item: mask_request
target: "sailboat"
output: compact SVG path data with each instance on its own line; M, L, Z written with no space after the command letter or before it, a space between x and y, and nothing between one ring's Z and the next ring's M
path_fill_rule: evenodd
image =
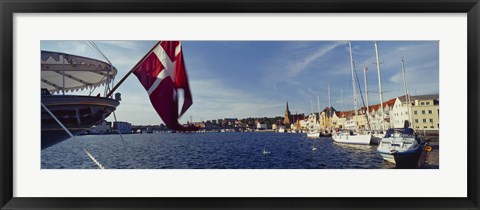
M416 168L418 165L418 161L423 151L425 144L414 131L410 126L411 118L411 106L409 100L408 90L406 80L406 76L404 62L402 58L402 70L405 94L407 101L407 105L409 120L405 121L404 128L392 128L387 130L386 134L382 139L378 145L377 150L385 161L390 162L396 164L397 168Z
M60 52L45 51L41 51L41 148L42 150L61 142L75 135L88 131L91 127L107 117L114 111L119 104L120 99L119 94L115 99L99 95L97 96L66 94L66 92L88 89L94 90L96 87L110 83L117 73L117 69L108 63L94 59Z
M311 101L311 108L312 112L309 116L308 123L309 121L309 129L307 133L307 137L312 138L319 138L320 136L320 126L319 121L321 121L317 117L315 113L313 113L313 104ZM319 107L319 98L317 95L317 102L318 110L320 110ZM320 111L318 112L320 113ZM319 115L320 118L320 114Z
M354 121L355 131L348 131L338 132L333 134L332 137L334 141L339 143L356 144L370 144L371 138L371 133L365 134L358 133L358 126L357 117L358 113L357 106L357 101L356 90L355 79L352 53L351 42L349 42L350 58L351 69L352 75L353 99L354 99L354 110L355 114Z

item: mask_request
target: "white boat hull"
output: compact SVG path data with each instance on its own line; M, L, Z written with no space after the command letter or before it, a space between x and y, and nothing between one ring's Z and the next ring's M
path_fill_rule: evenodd
M381 141L385 135L386 134L374 133L376 134L372 134L372 137L371 144L378 145Z
M396 164L395 157L394 158L393 154L380 153L383 159L388 162L395 164Z
M307 137L312 138L319 138L320 137L320 133L307 133Z
M395 137L393 138L384 138L381 142L377 148L377 150L385 161L396 164L397 168L417 168L420 155L423 151L423 144L417 144L414 138L407 138Z
M379 152L384 160L391 163L396 164L397 168L416 168L419 166L418 162L420 156L422 152L422 148L418 148L413 151L403 152L392 153L383 151L384 152L380 151Z
M366 145L370 144L371 140L371 135L369 134L353 134L353 135L341 133L342 134L336 134L332 135L332 137L334 141L339 143L354 144L362 144Z

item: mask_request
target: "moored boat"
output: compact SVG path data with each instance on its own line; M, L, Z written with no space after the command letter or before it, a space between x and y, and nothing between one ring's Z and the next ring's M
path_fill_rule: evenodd
M92 126L108 117L116 108L119 104L119 100L100 96L76 95L66 95L66 92L82 90L96 87L107 84L113 79L117 72L116 68L105 62L90 58L58 52L41 51L41 104L43 105L41 109L41 149L47 148L71 137L57 121L58 120L71 134L76 135L89 130Z
M366 145L370 144L371 140L371 134L361 134L353 131L347 132L343 132L334 133L332 136L332 137L334 141L339 143L356 144L366 144Z
M401 129L389 129L377 148L377 150L385 161L396 164L397 168L417 168L419 159L423 151L423 148L425 144L414 132L412 128L405 128Z
M351 126L354 130L347 131L337 132L332 135L332 137L334 141L339 143L356 144L370 144L372 135L369 131L366 135L357 131L359 130L357 120L358 116L357 103L356 87L355 80L356 82L354 71L354 66L352 52L351 42L349 42L349 51L352 79L353 97L355 117L353 118L352 123L353 126Z
M372 135L371 144L376 145L378 145L382 139L385 135L386 134L382 132L378 132L378 131L376 132L372 132Z
M319 138L320 136L320 132L316 131L309 131L311 132L307 132L307 137L312 138Z

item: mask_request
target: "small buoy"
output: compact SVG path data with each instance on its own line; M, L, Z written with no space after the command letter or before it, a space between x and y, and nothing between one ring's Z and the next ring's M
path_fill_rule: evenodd
M434 149L432 147L428 145L429 146L427 146L423 149L428 152L430 152Z

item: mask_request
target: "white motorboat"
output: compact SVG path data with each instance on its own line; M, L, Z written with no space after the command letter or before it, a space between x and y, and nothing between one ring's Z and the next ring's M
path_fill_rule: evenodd
M401 129L389 129L384 137L381 141L377 148L377 150L385 161L396 164L397 168L417 168L419 158L422 153L425 143L421 141L411 128L403 128Z

